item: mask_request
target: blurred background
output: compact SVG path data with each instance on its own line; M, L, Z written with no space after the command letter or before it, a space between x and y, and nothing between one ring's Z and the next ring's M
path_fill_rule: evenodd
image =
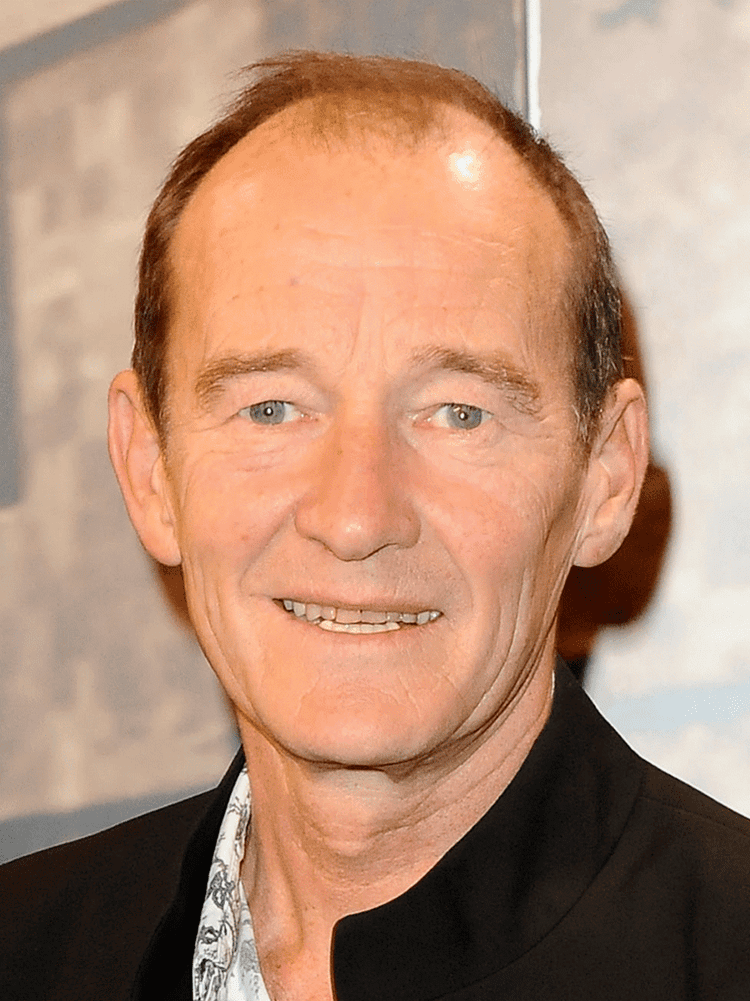
M135 262L144 218L172 156L213 118L237 85L236 69L281 48L306 47L424 56L469 70L540 126L583 181L609 229L627 292L630 365L645 378L652 411L653 463L636 527L623 552L599 572L576 575L568 592L560 639L598 705L637 751L746 815L750 815L750 123L750 0L337 0L4 0L0 17L0 860L87 832L215 783L238 744L231 714L180 613L180 574L160 572L143 553L130 527L105 453L106 389L113 374L129 362Z

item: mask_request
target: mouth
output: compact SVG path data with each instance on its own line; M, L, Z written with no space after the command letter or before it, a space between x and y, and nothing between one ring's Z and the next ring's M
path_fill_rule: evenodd
M286 598L275 602L284 610L298 619L316 626L326 631L353 634L368 634L397 631L406 628L421 627L437 620L443 614L438 610L427 609L416 612L397 610L356 609L302 602Z

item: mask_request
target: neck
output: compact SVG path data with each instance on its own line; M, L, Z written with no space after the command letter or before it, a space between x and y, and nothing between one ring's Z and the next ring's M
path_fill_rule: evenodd
M482 817L516 774L549 716L552 693L552 667L546 672L539 670L507 716L464 745L416 763L384 768L339 767L302 760L278 747L245 720L239 719L253 796L252 823L242 873L264 974L273 997L330 997L329 962L331 936L335 923L347 914L370 909L396 897L418 881ZM325 986L305 994L298 987L288 990L298 968L302 982L312 983L311 968L317 964Z

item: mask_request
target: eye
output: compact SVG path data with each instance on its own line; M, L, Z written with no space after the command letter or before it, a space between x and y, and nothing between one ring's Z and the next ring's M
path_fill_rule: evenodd
M460 430L473 430L480 426L488 415L486 411L481 408L475 406L457 403L446 403L441 406L435 416L443 413L445 422L452 428Z
M246 418L257 424L268 425L275 425L280 424L289 419L293 409L292 405L283 401L273 400L268 400L243 408L238 412L241 417Z

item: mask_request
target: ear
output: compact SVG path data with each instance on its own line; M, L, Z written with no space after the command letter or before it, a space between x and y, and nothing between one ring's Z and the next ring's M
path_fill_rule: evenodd
M110 388L108 440L111 459L131 521L147 551L162 564L175 566L182 562L175 530L175 522L160 439L146 411L138 378L131 369L116 375Z
M605 561L618 549L628 532L637 506L649 455L647 410L642 388L634 379L623 379L614 386L608 396L588 463L587 482L588 506L574 561L575 565L584 567L597 565Z

